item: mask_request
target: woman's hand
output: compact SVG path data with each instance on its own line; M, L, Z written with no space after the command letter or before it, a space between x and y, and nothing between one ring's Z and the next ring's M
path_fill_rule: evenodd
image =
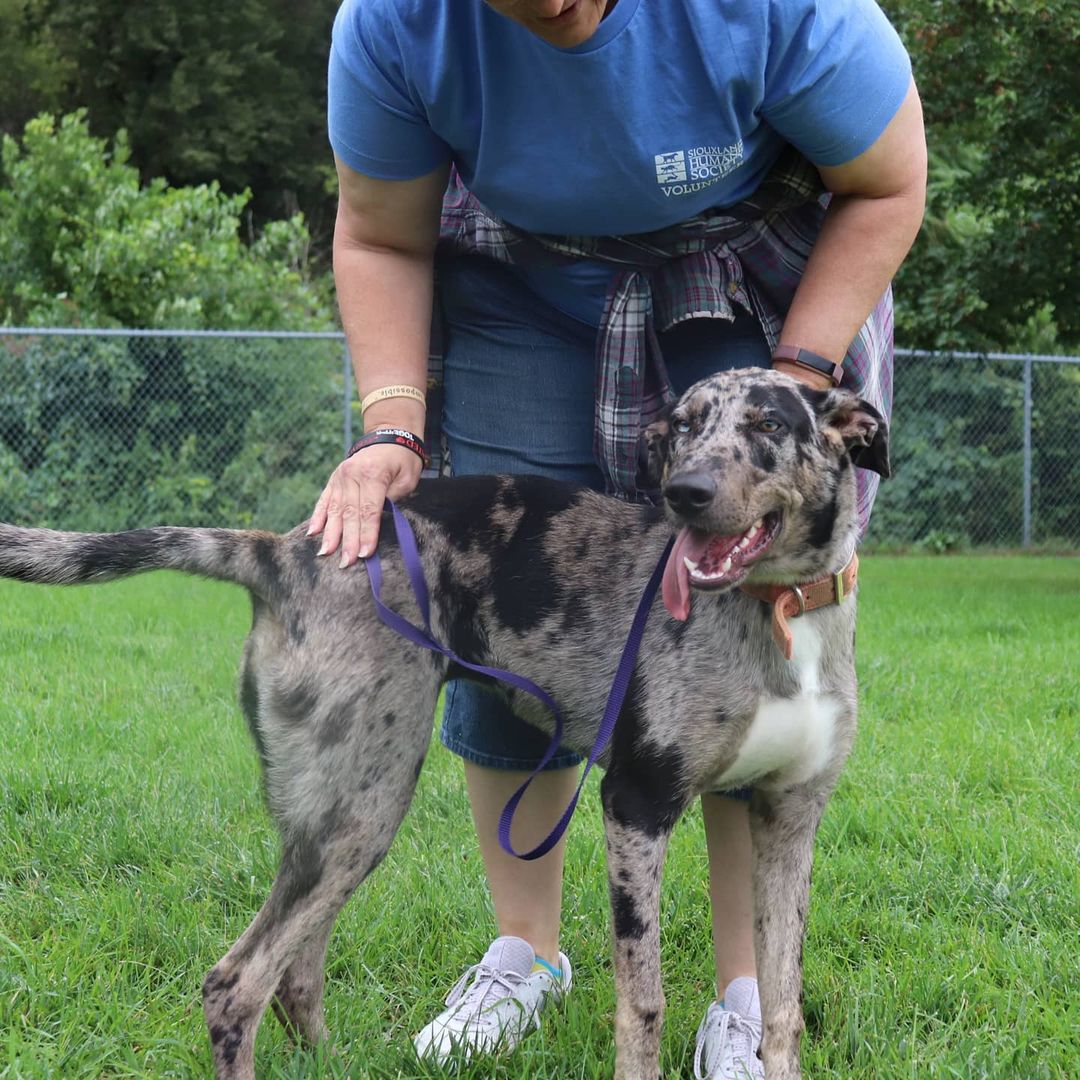
M308 531L309 536L323 533L323 542L318 555L329 555L341 549L340 567L345 568L375 551L385 498L398 499L412 492L418 484L423 467L420 458L409 449L391 444L376 444L365 447L339 464L332 474L314 509Z

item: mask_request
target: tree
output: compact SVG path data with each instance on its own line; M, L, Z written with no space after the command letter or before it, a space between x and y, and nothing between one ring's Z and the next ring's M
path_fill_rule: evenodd
M77 5L53 0L0 0L0 72L7 58L16 77L9 87L0 75L0 129L13 135L33 112L87 109L91 130L102 137L124 128L130 135L131 160L145 180L162 175L177 186L218 181L227 192L254 190L259 220L290 214L300 207L322 223L332 165L325 130L325 72L336 0L236 0L228 5L201 0L179 5L163 0L82 0Z
M885 5L910 50L926 113L931 157L930 187L925 232L898 278L898 336L912 346L1015 349L1017 335L1051 315L1063 347L1080 346L1080 142L1080 66L1075 62L1080 35L1080 6L1060 0L887 0Z
M0 134L20 132L27 121L40 112L62 109L66 87L74 77L74 66L71 60L62 55L44 18L42 0L0 0Z

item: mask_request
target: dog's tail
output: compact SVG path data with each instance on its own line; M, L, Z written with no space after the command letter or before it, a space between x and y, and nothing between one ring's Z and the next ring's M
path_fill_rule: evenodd
M100 582L156 569L173 569L243 585L258 595L267 597L277 573L278 553L284 538L272 533L208 528L156 527L111 534L73 533L0 524L0 576L41 584L75 584Z

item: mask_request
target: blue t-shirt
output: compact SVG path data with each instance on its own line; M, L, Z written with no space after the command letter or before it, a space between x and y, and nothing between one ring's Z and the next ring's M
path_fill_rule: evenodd
M488 208L517 227L536 232L605 235L651 231L686 219L705 209L733 205L754 191L788 143L817 165L837 165L857 157L878 138L904 99L910 80L910 61L897 35L873 0L619 0L591 38L570 50L554 47L478 0L345 0L335 21L329 71L329 133L334 152L353 170L380 179L412 179L453 160L466 184ZM609 270L586 265L576 277L589 295L575 299L565 271L531 275L546 294L553 285L564 309L595 323Z

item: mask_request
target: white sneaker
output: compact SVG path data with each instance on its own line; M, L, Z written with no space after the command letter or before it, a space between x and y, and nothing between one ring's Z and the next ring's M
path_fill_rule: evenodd
M467 1060L478 1054L510 1051L529 1033L539 1027L539 1014L551 1001L559 999L572 988L571 964L565 954L559 953L561 980L545 969L533 971L535 952L527 942L517 937L503 936L493 942L480 962L466 970L445 999L447 1008L414 1037L414 1046L419 1057L443 1062L456 1051Z
M764 1067L757 1053L762 1037L762 1026L759 1020L752 1019L714 1002L710 1006L698 1030L694 1063L694 1076L699 1080L764 1080Z

